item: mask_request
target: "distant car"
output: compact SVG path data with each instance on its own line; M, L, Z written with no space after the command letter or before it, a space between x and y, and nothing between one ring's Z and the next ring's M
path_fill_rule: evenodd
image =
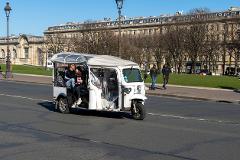
M225 73L225 75L232 76L239 76L240 74L240 68L237 68L237 72L235 74L235 68L233 67L227 67Z
M210 73L208 69L201 69L199 74L207 75L211 75L211 71Z

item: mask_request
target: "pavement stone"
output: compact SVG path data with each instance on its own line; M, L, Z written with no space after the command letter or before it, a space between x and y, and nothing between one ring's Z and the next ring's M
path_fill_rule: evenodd
M156 90L149 90L148 87L151 84L146 84L146 92L148 95L163 96L181 98L188 99L203 100L219 102L231 103L240 104L240 94L239 90L236 91L224 89L209 88L203 87L180 86L173 85L169 85L166 90L160 87L160 85L158 86ZM46 84L51 85L52 83L52 77L48 76L24 75L26 74L14 74L13 79L10 80L13 81L24 82L33 83Z

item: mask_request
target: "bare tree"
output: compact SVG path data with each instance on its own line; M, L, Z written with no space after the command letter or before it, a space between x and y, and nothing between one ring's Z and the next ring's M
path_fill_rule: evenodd
M182 69L184 57L184 50L185 32L186 28L182 28L175 26L171 27L170 27L165 35L165 42L167 51L169 52L171 56L174 63L175 71L176 72L180 73Z
M230 56L230 60L232 58L234 58L234 64L235 70L235 74L237 73L237 69L239 65L238 64L240 56L240 45L239 40L234 40L228 45L227 49L228 48Z
M153 36L153 47L152 45L153 51L153 55L157 64L158 69L162 70L161 69L161 66L163 62L166 51L165 43L164 39L164 35L160 33L155 33Z
M207 67L210 72L215 72L215 66L216 66L219 55L220 46L219 41L216 34L214 33L216 32L212 32L207 35L207 37L208 37L206 41L205 40L205 45L203 49L203 53L202 55L204 59L203 63L204 61L205 63L208 67Z
M132 60L137 63L141 66L142 65L144 65L145 57L144 48L142 46L142 38L139 36L129 36L127 37L128 41L124 40L125 44L128 43L131 49L130 54Z
M64 51L64 47L66 44L66 43L65 39L63 35L59 33L60 34L56 33L58 34L50 35L46 35L45 38L45 45L48 53L52 53L54 54Z
M143 63L146 63L147 67L150 68L150 66L153 60L153 37L150 35L143 35L145 36L140 36L137 38L138 42L138 46L139 48L142 52L143 59Z
M98 32L97 36L96 40L97 38L97 44L96 46L99 53L100 54L104 54L116 56L118 55L118 39L115 34L111 31L101 31L99 32Z
M195 70L196 63L199 57L202 52L205 45L206 29L206 25L202 24L199 24L197 23L192 25L186 30L185 39L185 49L188 54L188 57L191 59L192 63L192 73L193 73L197 72Z
M202 7L198 8L191 9L188 13L189 14L201 14L210 13L211 12L209 8L205 7L200 8Z

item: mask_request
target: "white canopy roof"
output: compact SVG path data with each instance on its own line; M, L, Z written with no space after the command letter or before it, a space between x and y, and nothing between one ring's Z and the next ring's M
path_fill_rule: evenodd
M63 63L67 64L86 63L87 65L98 66L137 66L137 64L131 61L125 60L122 59L117 57L106 55L98 55L79 53L67 52L63 52L54 55L51 60L53 62Z

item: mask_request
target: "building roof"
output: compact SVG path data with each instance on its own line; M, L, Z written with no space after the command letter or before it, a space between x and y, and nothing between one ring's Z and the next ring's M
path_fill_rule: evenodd
M192 23L194 19L195 20L207 22L205 21L216 21L228 19L238 19L240 16L240 9L236 7L231 7L228 11L216 12L205 13L200 15L198 14L182 14L153 16L147 17L138 17L121 20L123 21L121 23L123 28L133 26L131 27L142 26L147 26L151 25L155 26L167 24L184 23ZM44 34L50 34L56 32L65 32L83 30L94 29L99 30L105 28L110 28L117 29L118 27L118 20L104 20L102 21L89 21L81 23L67 23L62 25L52 26L45 30Z
M137 64L131 61L125 60L122 59L117 57L106 55L99 55L80 53L67 52L63 52L61 53L56 54L52 57L51 61L54 62L69 64L74 64L79 63L81 64L86 63L87 65L96 66L109 66L113 67L120 66L137 66Z
M38 42L43 43L44 41L44 37L40 36L29 35L21 34L19 35L11 35L9 38L9 42L12 43L19 43L19 40L23 38L27 40L29 42ZM0 44L7 44L7 37L0 37Z

